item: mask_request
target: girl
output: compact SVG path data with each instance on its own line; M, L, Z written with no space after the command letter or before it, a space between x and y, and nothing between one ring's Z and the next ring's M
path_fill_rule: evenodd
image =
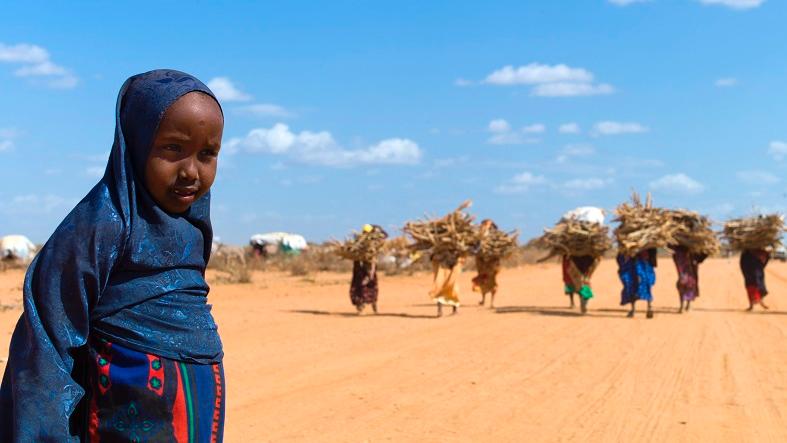
M680 304L679 313L683 312L685 302L685 310L689 311L691 302L695 300L699 295L698 280L698 265L703 262L707 256L703 254L695 254L689 251L687 247L679 245L673 248L673 259L677 268L678 276L677 287L680 299Z
M0 442L58 441L142 441L205 442L222 440L225 398L222 345L207 300L209 288L203 277L212 242L209 190L214 181L223 128L223 112L210 90L196 78L178 71L158 70L130 77L122 87L117 101L115 138L104 177L66 217L32 263L24 281L24 310L11 339L9 358L0 391Z
M581 256L572 256L564 255L562 263L565 292L570 298L570 305L572 309L575 305L574 300L574 293L578 294L580 301L580 309L583 314L587 312L587 303L594 296L590 284L590 280L597 267L601 260L601 257L594 257L589 255Z
M740 266L744 276L745 284L749 300L749 304L748 311L753 310L754 304L759 304L762 308L767 310L768 306L762 300L768 293L765 283L765 277L764 270L770 258L769 253L762 249L747 249L742 252L740 260Z
M617 260L619 267L619 277L623 285L621 296L621 305L631 304L631 308L626 317L633 317L635 312L635 304L637 300L643 300L647 301L647 318L653 318L652 303L652 295L651 291L656 279L654 269L657 265L657 250L654 248L641 251L633 257L629 257L622 253L617 256Z
M376 260L366 261L355 260L353 263L353 271L350 292L351 301L356 308L359 315L361 314L366 304L371 304L374 314L377 314L378 284L376 270ZM375 231L380 232L383 236L387 238L387 233L380 226L366 224L363 228L363 233L370 233Z

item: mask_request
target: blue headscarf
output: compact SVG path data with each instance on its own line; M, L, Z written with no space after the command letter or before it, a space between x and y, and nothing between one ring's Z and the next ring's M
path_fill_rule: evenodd
M203 83L188 74L171 70L156 70L130 77L124 84L117 99L115 139L105 173L99 182L62 222L31 264L26 275L23 292L24 311L12 336L7 366L0 391L0 441L67 441L73 439L69 433L69 419L84 392L84 373L80 359L93 340L105 339L136 350L191 363L204 364L220 362L223 356L222 346L207 302L208 286L204 278L212 241L209 192L182 214L169 214L157 205L145 187L142 175L152 142L164 113L179 97L194 91L216 98Z

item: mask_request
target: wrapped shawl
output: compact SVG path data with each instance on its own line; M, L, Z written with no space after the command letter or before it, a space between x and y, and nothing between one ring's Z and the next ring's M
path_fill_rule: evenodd
M116 105L116 125L114 142L104 176L58 226L28 269L23 286L24 311L12 336L8 361L0 392L0 441L76 441L75 431L69 428L69 421L84 393L85 361L88 337L104 338L135 350L190 363L217 363L223 358L222 346L207 302L208 286L203 276L213 240L209 213L210 195L206 193L183 214L169 214L157 205L145 188L142 174L156 131L166 109L183 95L196 90L216 98L203 83L188 74L170 70L156 70L129 78L122 87Z

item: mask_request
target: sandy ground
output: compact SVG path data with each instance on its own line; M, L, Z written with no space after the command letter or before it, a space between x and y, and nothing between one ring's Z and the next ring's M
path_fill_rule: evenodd
M671 261L661 261L655 293L656 318L647 321L642 311L632 320L618 304L619 287L614 262L603 262L593 281L597 294L584 318L567 308L557 264L529 266L502 272L496 311L476 306L480 296L469 292L469 274L462 277L464 307L457 316L434 319L435 309L426 298L430 276L381 277L380 315L355 316L347 295L348 275L326 274L307 279L259 272L250 285L214 285L211 300L225 345L228 388L226 441L338 441L342 442L387 441L787 441L787 264L773 262L768 268L770 312L744 313L747 304L736 259L708 261L701 269L702 295L690 313L676 314L675 271ZM0 358L5 359L10 333L19 314L21 271L0 273Z

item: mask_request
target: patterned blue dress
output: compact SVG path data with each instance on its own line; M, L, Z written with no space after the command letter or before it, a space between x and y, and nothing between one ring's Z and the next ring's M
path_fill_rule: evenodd
M653 298L651 290L656 281L656 277L654 269L655 265L655 251L645 250L633 257L628 257L623 254L617 255L617 261L619 268L618 274L623 286L621 294L621 305L626 305L638 300L651 301Z

